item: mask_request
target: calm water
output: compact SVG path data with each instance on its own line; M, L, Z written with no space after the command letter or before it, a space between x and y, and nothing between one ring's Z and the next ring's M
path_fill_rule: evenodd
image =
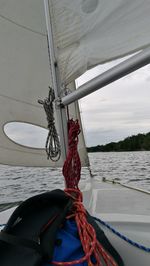
M10 204L10 206L27 198L38 193L45 192L52 189L57 188L62 188L64 187L62 174L61 169L37 168L39 169L34 168L12 167L4 166L0 166L0 210L7 208ZM150 152L122 152L118 153L114 152L106 153L93 153L89 154L91 166L92 173L94 177L100 180L104 177L108 179L114 179L119 181L123 183L127 183L133 186L133 185L140 188L143 188L150 191ZM89 171L86 169L82 169L82 179L90 178Z

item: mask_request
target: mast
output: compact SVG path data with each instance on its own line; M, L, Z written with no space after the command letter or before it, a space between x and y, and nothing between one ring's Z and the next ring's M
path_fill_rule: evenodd
M58 66L57 61L57 54L56 48L54 45L53 35L52 28L52 23L50 13L49 0L44 0L44 4L45 12L46 23L48 38L49 52L50 56L50 60L52 75L52 82L55 95L55 100L58 102L60 102L61 92L61 84ZM68 144L67 137L68 134L67 129L67 121L65 107L62 107L62 105L57 105L56 107L57 119L58 117L59 132L61 148L61 153L63 161L65 161L66 157Z

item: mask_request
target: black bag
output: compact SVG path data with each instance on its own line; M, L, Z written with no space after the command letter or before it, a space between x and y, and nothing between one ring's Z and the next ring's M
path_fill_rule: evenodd
M68 211L72 205L72 201L63 191L59 190L55 190L53 191L38 195L28 199L22 203L14 212L11 216L7 224L0 235L0 266L36 266L40 265L42 261L52 260L53 251L55 243L55 239L58 227L64 220ZM51 226L46 226L49 224Z

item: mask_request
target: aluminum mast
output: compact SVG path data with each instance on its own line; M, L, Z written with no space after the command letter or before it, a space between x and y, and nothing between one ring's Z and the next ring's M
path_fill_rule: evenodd
M50 12L49 2L48 0L44 0L45 13L47 30L48 38L49 49L50 55L50 60L52 75L52 82L55 95L56 101L60 99L61 85L59 72L57 64L57 57L56 50L54 46L54 42L53 38L52 27ZM60 139L63 162L66 158L68 144L67 137L67 122L65 108L63 108L60 106L59 105L56 109L59 127Z

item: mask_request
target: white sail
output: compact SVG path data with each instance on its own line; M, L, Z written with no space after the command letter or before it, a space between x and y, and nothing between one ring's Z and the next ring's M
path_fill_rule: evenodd
M44 2L35 0L37 1L0 1L0 115L0 163L10 165L33 166L62 166L63 162L61 157L57 163L48 160L44 149L40 149L30 148L16 144L7 137L4 132L4 126L10 122L24 122L46 128L47 124L46 116L43 108L37 103L38 99L45 99L48 95L49 88L47 87L51 85L51 74L49 64L45 19L44 10ZM79 151L81 156L82 164L86 166L88 161L83 136L84 135L80 134L80 146ZM79 118L79 111L73 103L71 108L74 118Z
M41 166L59 166L63 164L61 158L58 163L51 163L47 160L44 149L33 149L19 145L10 140L4 133L4 125L10 122L24 122L45 127L47 126L46 117L44 111L37 102L38 99L44 99L48 94L48 87L51 83L47 45L47 37L44 10L44 5L42 0L2 0L0 3L0 115L0 163L14 165ZM50 11L52 22L54 42L57 49L57 59L62 83L69 88L71 83L88 69L98 64L106 62L123 56L139 50L150 45L149 24L150 26L150 0L112 0L49 0ZM88 162L83 137L81 134L80 148L83 165ZM79 112L77 111L74 117L79 117ZM71 108L75 109L75 105Z
M62 80L67 84L76 78L88 69L98 64L101 64L131 54L136 51L140 50L150 45L149 25L150 23L150 0L84 0L51 0L51 13L53 17L54 25L53 29L55 33L54 35L59 54L59 62Z

